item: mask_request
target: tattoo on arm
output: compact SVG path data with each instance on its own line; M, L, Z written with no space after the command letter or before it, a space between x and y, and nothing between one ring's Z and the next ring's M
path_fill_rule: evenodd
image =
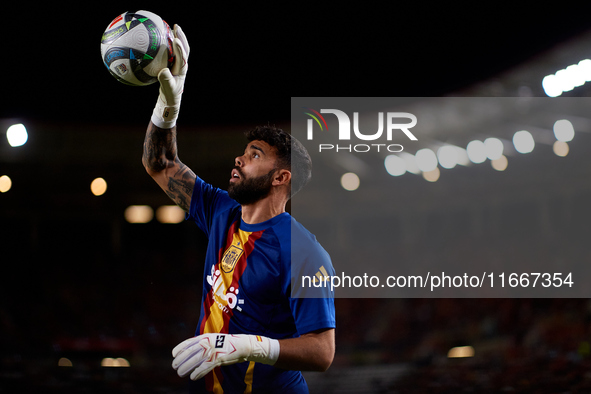
M147 130L144 143L142 161L148 172L152 174L164 172L166 180L159 183L169 197L184 210L188 212L190 208L190 203L196 176L193 171L179 160L177 153L177 148L176 127L169 130L161 129L150 123Z
M168 188L167 193L173 200L178 205L183 209L188 212L190 208L191 197L195 183L196 176L190 168L182 163L177 157L175 160L179 166L178 170L174 175L168 178Z
M169 166L168 163L173 162L177 154L176 127L169 130L161 129L150 123L146 132L144 143L142 162L147 169L155 172L159 172L165 170Z

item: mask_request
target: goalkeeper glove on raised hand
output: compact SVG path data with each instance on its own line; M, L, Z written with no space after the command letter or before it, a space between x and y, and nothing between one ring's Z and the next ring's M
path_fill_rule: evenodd
M277 340L261 336L241 334L236 335L226 334L205 334L183 341L173 349L172 354L174 358L172 365L180 377L186 377L189 373L192 380L200 379L216 367L247 361L253 361L271 365L275 364L279 355L280 346Z
M178 114L180 108L181 98L184 88L184 84L188 67L188 60L190 48L186 37L180 26L175 25L173 30L175 38L173 42L173 50L175 57L175 61L171 70L167 68L162 69L157 76L160 83L159 97L153 112L151 119L152 123L158 127L165 129L169 129L175 126Z

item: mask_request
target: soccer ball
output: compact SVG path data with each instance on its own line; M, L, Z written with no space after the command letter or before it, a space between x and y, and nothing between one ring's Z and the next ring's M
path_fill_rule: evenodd
M174 58L172 44L174 37L168 24L157 15L148 11L142 10L125 12L117 17L108 25L101 39L101 54L104 64L113 76L119 81L126 84L136 86L144 86L156 82L158 73L164 68L173 66Z

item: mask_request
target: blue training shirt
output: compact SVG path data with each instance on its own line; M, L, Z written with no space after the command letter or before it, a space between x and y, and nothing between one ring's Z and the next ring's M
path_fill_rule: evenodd
M315 289L314 298L291 298L292 275L296 281L299 275L305 274L313 277L319 272L334 275L334 270L329 256L312 234L286 212L264 222L255 224L245 223L241 218L241 206L224 191L214 187L197 177L194 187L188 219L192 219L208 237L208 247L206 255L200 317L196 335L208 333L253 334L276 339L293 338L312 331L335 327L334 295L327 286ZM251 362L245 362L216 368L195 384L200 392L233 393L258 392L307 393L308 389L301 372L282 370L269 365Z

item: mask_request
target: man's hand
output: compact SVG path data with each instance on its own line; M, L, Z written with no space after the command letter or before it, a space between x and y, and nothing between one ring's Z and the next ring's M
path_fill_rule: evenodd
M181 98L184 88L184 84L188 67L188 60L190 49L187 38L179 25L174 25L174 35L173 50L175 57L175 62L172 68L172 72L167 68L162 69L158 74L158 78L160 85L159 97L152 116L152 123L158 127L164 129L170 129L176 125L178 114L180 108Z
M180 377L186 377L189 373L192 380L200 379L216 367L247 361L254 361L272 365L276 362L279 354L279 341L260 336L241 334L237 335L223 334L204 334L199 336L185 340L175 347L172 352L174 359L172 365Z

